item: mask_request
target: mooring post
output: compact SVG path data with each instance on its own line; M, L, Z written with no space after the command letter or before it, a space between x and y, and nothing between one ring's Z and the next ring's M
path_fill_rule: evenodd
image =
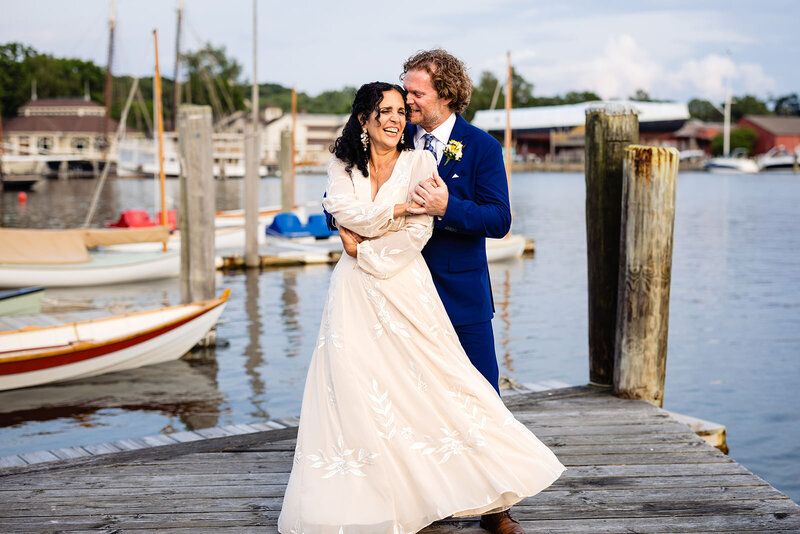
M638 142L638 120L636 108L627 105L606 103L586 108L585 146L586 222L588 277L589 372L591 384L611 387L614 374L614 347L616 334L617 296L619 270L620 214L624 152L627 146Z
M180 105L178 118L179 148L181 161L179 226L181 234L181 298L183 303L215 298L215 254L214 239L215 197L212 150L212 112L210 106Z
M634 145L626 148L622 197L619 287L614 376L614 393L621 397L648 401L659 406L663 406L668 333L669 305L675 207L675 195L679 161L678 151L673 148L659 148Z
M250 126L245 137L246 142L245 151L245 177L244 196L245 218L245 251L244 262L246 268L256 268L260 266L260 259L258 251L258 222L259 200L259 148L260 144L258 128L254 126Z
M294 207L294 180L292 160L293 160L292 139L292 134L291 130L283 130L281 134L279 166L281 177L281 211L286 212L293 211Z

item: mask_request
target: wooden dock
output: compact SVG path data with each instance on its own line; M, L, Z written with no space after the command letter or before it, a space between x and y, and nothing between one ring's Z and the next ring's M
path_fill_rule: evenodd
M617 399L606 391L587 387L573 387L504 397L515 415L549 445L569 469L552 487L514 507L514 513L528 532L588 533L633 532L641 533L800 532L800 506L704 441L664 411L646 402ZM0 532L274 532L292 461L296 428L279 429L0 469ZM474 520L443 520L425 529L423 533L483 532Z

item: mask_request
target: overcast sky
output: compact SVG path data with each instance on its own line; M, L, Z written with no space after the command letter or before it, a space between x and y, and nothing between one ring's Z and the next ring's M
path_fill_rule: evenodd
M763 99L800 91L800 0L678 0L666 1L572 0L550 1L492 0L421 1L417 2L258 0L258 81L279 83L312 94L376 80L397 81L403 60L419 49L442 46L465 61L475 82L485 69L503 77L507 51L511 51L513 65L533 85L535 95L550 96L573 90L591 90L605 98L628 97L641 87L653 97L685 101L695 96L721 102L729 78L733 94L753 94ZM110 0L0 0L0 43L18 41L55 56L86 58L104 66L106 62ZM177 0L116 0L117 25L113 73L151 76L154 64L152 29L158 29L161 73L171 78L174 66ZM183 0L184 14L182 50L196 50L206 42L222 47L244 67L244 79L253 79L253 45L252 0Z

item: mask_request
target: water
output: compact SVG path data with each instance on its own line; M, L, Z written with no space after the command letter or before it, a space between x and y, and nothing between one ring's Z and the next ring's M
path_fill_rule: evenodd
M730 176L684 173L678 180L665 408L727 425L731 456L796 500L800 502L800 410L800 231L800 177L789 174ZM218 288L231 287L232 296L217 332L228 345L209 352L210 359L197 362L182 361L71 383L0 393L0 455L90 443L298 414L307 365L314 347L324 297L332 267L324 265L270 270L259 275L238 273L219 275ZM501 373L523 383L552 378L579 385L588 381L586 260L583 175L574 173L556 174L515 174L512 187L516 232L536 239L536 257L490 266L498 313L494 322ZM81 223L94 185L93 181L50 182L20 207L14 193L0 196L0 224L5 226L62 227ZM177 280L78 290L47 290L50 298L86 298L115 312L178 302ZM102 197L97 221L116 218L122 209L153 205L152 183L147 180L111 180ZM215 183L218 209L239 208L241 180ZM325 183L324 176L300 176L297 185L298 201L317 200ZM279 183L276 179L261 180L261 204L277 203ZM167 196L175 197L178 183L168 181Z

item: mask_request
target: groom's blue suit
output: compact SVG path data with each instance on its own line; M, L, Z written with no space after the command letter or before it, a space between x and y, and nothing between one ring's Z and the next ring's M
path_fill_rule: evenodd
M507 181L502 154L502 148L498 141L485 132L468 123L458 114L449 139L463 143L462 157L459 161L449 160L444 155L438 165L439 175L447 185L449 196L446 214L435 222L433 234L422 252L431 272L436 287L465 351L474 365L494 387L498 390L498 372L491 321L494 311L485 247L485 237L501 238L508 233L511 223L511 216ZM413 140L417 126L409 125L405 134Z

